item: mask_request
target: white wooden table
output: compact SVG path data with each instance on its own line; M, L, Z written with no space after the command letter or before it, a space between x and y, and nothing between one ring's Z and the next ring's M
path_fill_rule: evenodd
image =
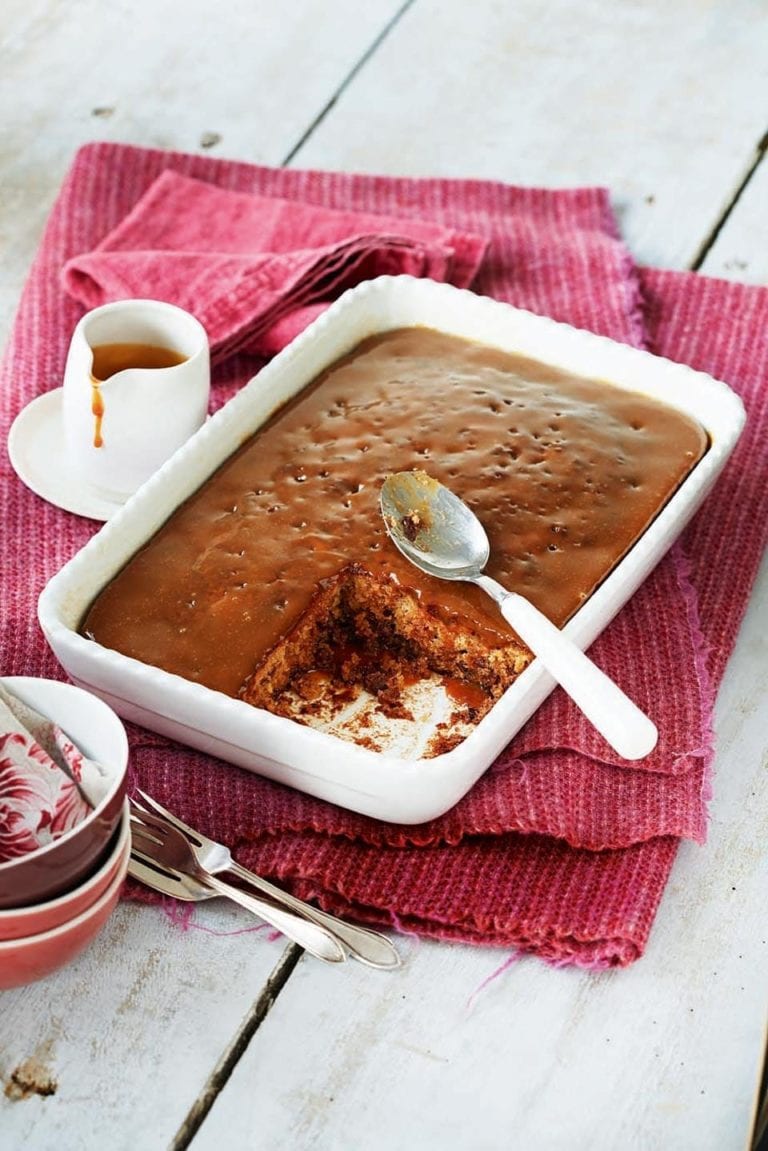
M499 952L401 939L406 966L393 976L351 965L332 970L248 928L247 915L208 905L185 932L158 910L124 903L80 961L37 985L0 995L0 1148L11 1149L193 1148L450 1149L742 1149L749 1142L763 1053L768 992L768 776L765 770L768 570L764 566L717 704L718 755L709 842L681 849L644 958L628 970L593 974L523 959L479 991L504 958ZM552 0L548 3L446 0L233 0L216 6L203 0L2 0L0 21L0 324L4 338L50 204L76 145L97 137L211 153L263 163L407 174L473 176L552 186L599 183L610 186L625 235L638 261L756 282L768 281L768 6L761 0ZM31 1087L25 1099L11 1086L14 1072Z

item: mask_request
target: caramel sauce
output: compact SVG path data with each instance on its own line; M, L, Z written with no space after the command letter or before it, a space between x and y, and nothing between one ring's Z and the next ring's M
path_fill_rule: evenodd
M476 684L451 677L443 677L443 685L449 699L461 706L470 709L479 709L488 702L488 693Z
M110 343L92 347L93 359L91 371L91 409L94 416L94 431L93 446L99 448L103 446L102 423L105 409L103 396L100 385L112 376L122 371L130 369L161 369L176 366L186 361L187 357L173 349L162 346L139 343Z
M421 573L404 559L388 539L377 505L382 482L391 472L419 468L447 485L470 504L487 529L492 547L488 573L508 588L526 595L560 627L583 603L638 538L708 447L706 435L697 421L653 399L495 349L420 327L373 336L332 366L277 413L183 505L96 599L81 626L83 633L130 656L234 696L261 657L291 628L317 591L318 583L354 561L415 590L427 612L475 631L490 648L508 643L511 632L488 598L473 585L449 584Z
M92 377L91 380L91 410L94 417L94 427L93 446L99 448L103 447L102 422L105 409L103 396L100 389L99 382Z

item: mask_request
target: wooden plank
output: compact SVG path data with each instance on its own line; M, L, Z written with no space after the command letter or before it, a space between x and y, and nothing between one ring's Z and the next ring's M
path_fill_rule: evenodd
M437 0L422 0L410 9L293 161L300 166L343 166L349 169L401 174L474 176L530 185L562 186L598 183L612 188L625 236L640 262L667 267L687 266L738 185L765 130L765 108L768 103L768 26L764 7L742 0L713 2L653 0L608 6L603 0L499 3L445 4Z
M121 903L94 944L72 964L37 984L0 993L0 1145L4 1148L86 1148L167 1146L244 1020L285 950L285 940L241 910L220 902L194 909L195 924L186 928L159 909ZM44 1094L48 1080L55 1086L52 1095ZM30 1083L28 1095L18 1084Z
M297 0L280 6L271 0L241 0L216 10L205 0L180 0L148 6L140 1L109 5L96 0L67 4L44 0L26 6L15 0L9 11L3 5L3 38L0 44L0 107L4 110L0 147L2 198L0 228L3 274L0 283L0 346L2 342L47 213L75 148L90 140L103 139L191 151L201 150L256 162L280 164L400 7L401 0L376 0L362 5L353 0Z
M705 273L727 279L762 285L768 284L768 255L766 209L768 202L768 159L765 154L742 194L732 215L719 233L707 254L701 269Z
M0 29L0 52L5 51L9 45L23 41L28 34L29 30L50 6L50 0L4 0L2 13L3 19Z

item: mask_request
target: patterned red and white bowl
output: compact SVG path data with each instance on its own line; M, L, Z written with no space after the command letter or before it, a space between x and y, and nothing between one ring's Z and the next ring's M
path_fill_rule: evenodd
M0 682L24 702L59 725L84 755L98 763L107 774L107 788L99 803L87 817L58 838L38 849L0 863L0 909L29 907L48 902L76 888L105 863L120 822L125 798L128 745L124 727L115 713L108 705L91 693L67 683L30 677L3 677Z
M50 931L76 918L92 906L110 887L130 852L130 814L127 800L125 799L120 823L110 844L107 855L85 879L67 892L53 899L25 907L0 909L0 943L23 939Z
M0 941L0 991L20 986L42 979L72 961L99 933L117 904L126 875L130 856L130 817L128 804L125 800L119 830L106 862L87 882L60 900L53 901L59 906L48 905L37 923L52 922L65 910L65 920L40 932ZM13 924L21 924L23 912L6 912L6 930Z

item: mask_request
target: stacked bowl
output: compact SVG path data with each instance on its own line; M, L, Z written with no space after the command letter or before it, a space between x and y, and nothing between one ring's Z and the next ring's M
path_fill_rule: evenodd
M83 689L62 682L26 677L5 677L0 683L21 701L59 726L84 755L99 765L105 776L103 792L88 816L49 844L0 863L0 990L22 985L51 974L79 954L101 929L117 903L130 858L130 820L126 795L128 747L124 726L108 705Z

